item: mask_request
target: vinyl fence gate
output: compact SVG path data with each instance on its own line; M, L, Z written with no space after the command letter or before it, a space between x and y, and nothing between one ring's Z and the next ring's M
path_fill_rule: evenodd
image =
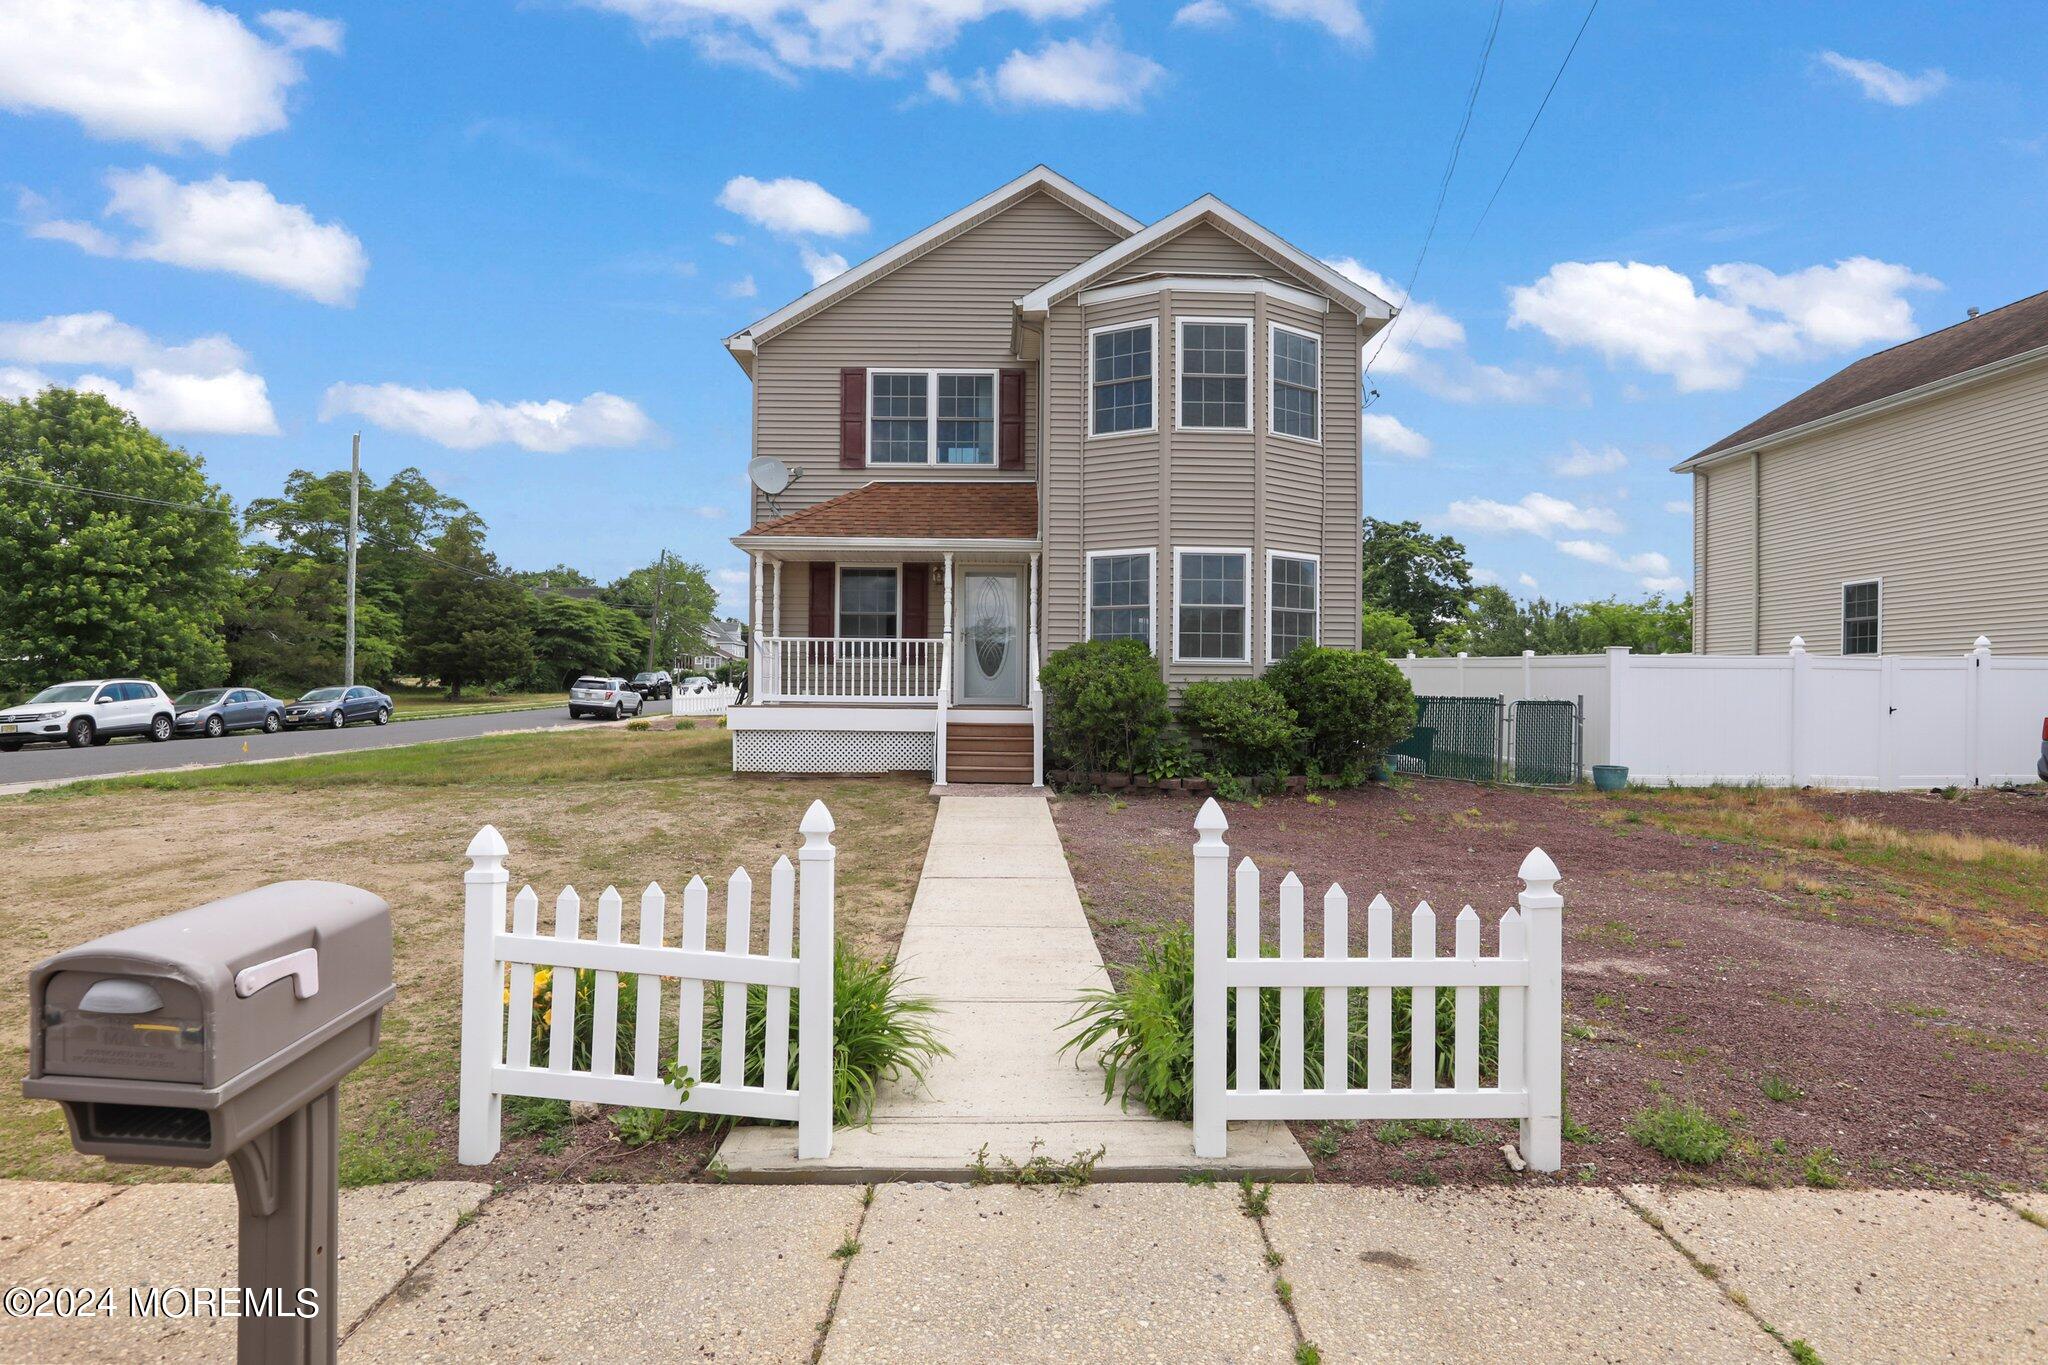
M599 898L595 940L581 937L581 898L572 886L557 896L552 936L538 932L538 899L530 885L517 893L507 926L508 846L493 826L482 827L466 852L458 1160L465 1165L488 1164L500 1151L502 1099L510 1095L795 1122L800 1159L830 1155L833 1117L833 969L836 859L832 817L816 800L804 815L796 867L783 855L771 872L766 954L750 953L754 888L744 868L728 879L722 948L707 950L708 887L694 876L684 891L680 947L666 944L666 894L653 882L641 894L637 942L622 941L622 896L608 886ZM664 980L676 982L674 1062L696 1081L685 1100L669 1082L662 1049ZM751 986L764 987L762 1073L755 1083L746 1076ZM705 1080L705 987L722 985L715 1077ZM587 1060L578 1066L579 971L591 977ZM630 1058L620 1070L620 991L624 977L633 989ZM546 970L545 1057L535 1057L536 975ZM791 992L795 992L796 1085L790 1087Z
M1302 882L1290 871L1279 887L1279 956L1261 955L1259 868L1247 857L1231 870L1226 818L1213 799L1197 815L1194 856L1194 1147L1200 1158L1225 1158L1229 1120L1519 1119L1520 1150L1529 1167L1554 1172L1561 1165L1562 899L1554 889L1560 873L1539 847L1521 863L1519 902L1499 919L1496 955L1481 956L1481 917L1469 904L1456 917L1453 957L1438 958L1436 915L1426 901L1413 909L1409 956L1393 955L1392 906L1376 895L1367 910L1367 956L1350 956L1348 894L1335 884L1324 897L1322 955L1306 954ZM1429 1039L1427 1046L1412 1046L1408 1085L1396 1088L1393 1074L1394 992L1409 992L1410 1040ZM1320 990L1323 1053L1319 1087L1308 1086L1305 1020L1308 990ZM1262 990L1279 994L1277 1084L1263 1084ZM1364 1086L1352 1071L1351 990L1366 992ZM1446 990L1453 1016L1451 1086L1439 1087L1438 1009ZM1498 990L1496 1042L1491 1058L1482 1055L1482 991ZM1490 1059L1493 1084L1482 1085ZM1231 886L1235 882L1234 944Z

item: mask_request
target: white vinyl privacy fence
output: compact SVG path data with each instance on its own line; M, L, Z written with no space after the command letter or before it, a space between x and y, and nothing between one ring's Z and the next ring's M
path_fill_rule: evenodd
M1731 783L1881 789L2032 783L2044 717L2048 717L2048 658L1999 657L1983 636L1961 657L1811 655L1796 636L1786 654L1773 656L1635 655L1622 646L1598 655L1395 659L1418 694L1584 701L1584 762L1626 765L1632 782L1660 785Z
M1231 870L1223 811L1210 799L1197 815L1194 853L1194 1143L1198 1157L1225 1157L1228 1120L1519 1119L1521 1153L1533 1169L1555 1172L1561 1161L1562 898L1554 890L1560 873L1539 847L1522 862L1519 904L1499 918L1495 954L1483 956L1481 916L1468 904L1456 918L1452 955L1439 958L1436 916L1426 901L1414 907L1408 955L1394 954L1393 909L1382 895L1367 906L1367 956L1351 956L1348 893L1333 884L1323 898L1322 952L1312 957L1305 949L1304 887L1291 871L1279 885L1279 956L1262 955L1260 871L1249 857ZM1262 1074L1262 992L1278 992L1278 1082L1268 1087ZM1410 1063L1405 1085L1395 1085L1396 992L1406 997ZM1309 1085L1309 990L1320 991L1320 1084ZM1453 1041L1449 1088L1440 1085L1438 1011L1450 1011ZM1364 993L1364 1074L1355 1069L1353 992ZM1485 1048L1485 992L1497 992L1495 1044Z
M708 887L694 876L684 890L679 943L668 942L666 894L652 882L641 892L636 940L624 940L622 896L610 886L599 896L594 939L582 936L580 895L570 886L555 899L552 935L539 932L539 899L529 885L516 895L507 924L508 846L493 826L482 827L467 849L458 1161L486 1165L500 1148L502 1098L513 1095L795 1122L799 1158L829 1156L832 1135L833 973L836 856L828 809L814 800L802 821L797 865L784 855L771 872L765 955L750 952L754 908L752 878L741 868L727 880L722 947L707 950ZM764 987L759 1074L748 1074L749 987ZM706 983L718 987L716 1065L706 1069ZM590 977L588 1024L580 1028L578 972ZM670 1060L696 1082L685 1099L670 1082ZM631 991L631 1037L621 1039L621 991ZM791 992L795 991L796 1078L791 1085ZM665 1026L664 1000L673 999L673 1029ZM545 1046L535 1045L537 1006Z

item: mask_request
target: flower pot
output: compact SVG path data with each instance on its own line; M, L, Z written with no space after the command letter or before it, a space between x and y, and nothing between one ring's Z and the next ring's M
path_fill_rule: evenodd
M1602 792L1616 792L1624 790L1628 784L1628 769L1625 765L1597 764L1592 766L1593 783L1596 790Z

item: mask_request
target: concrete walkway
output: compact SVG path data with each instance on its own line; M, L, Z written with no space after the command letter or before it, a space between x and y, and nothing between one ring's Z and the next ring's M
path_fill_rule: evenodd
M678 1185L533 1186L494 1195L477 1183L431 1183L344 1192L339 1252L345 1361L691 1359L797 1362L1292 1360L1304 1340L1326 1361L1500 1359L1787 1361L1797 1340L1827 1362L2048 1359L2048 1233L2016 1212L2048 1203L2039 1193L2006 1204L1950 1193L1609 1189L1550 1184L1425 1190L1282 1184L1263 1214L1248 1217L1236 1188L1174 1184L1092 1186L1072 1193L917 1183L863 1189ZM0 1361L228 1360L233 1321L130 1317L128 1287L223 1286L233 1278L233 1193L227 1185L123 1187L0 1182L0 1286L114 1286L114 1316L81 1321L0 1319Z
M1244 1124L1233 1130L1228 1161L1205 1162L1194 1157L1190 1129L1104 1100L1101 1070L1058 1051L1082 990L1108 982L1044 795L943 796L897 959L916 990L940 1001L939 1028L952 1053L933 1068L925 1088L896 1088L880 1097L871 1129L840 1130L829 1161L797 1163L788 1130L755 1126L736 1127L718 1154L735 1181L863 1182L878 1179L967 1179L984 1144L989 1165L1044 1156L1058 1162L1101 1149L1096 1180L1170 1179L1192 1171L1306 1179L1311 1166L1284 1124Z

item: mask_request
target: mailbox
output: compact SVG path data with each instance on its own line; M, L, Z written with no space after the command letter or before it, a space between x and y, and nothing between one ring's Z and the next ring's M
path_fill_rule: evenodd
M366 891L333 882L299 881L274 884L112 934L58 954L31 970L30 1057L22 1094L62 1104L76 1149L120 1162L204 1167L228 1160L241 1207L240 1263L243 1291L275 1290L287 1305L308 1287L317 1295L318 1320L246 1314L239 1321L243 1359L298 1361L333 1359L334 1244L337 1198L336 1086L376 1050L383 1007L394 997L390 916L385 902Z

